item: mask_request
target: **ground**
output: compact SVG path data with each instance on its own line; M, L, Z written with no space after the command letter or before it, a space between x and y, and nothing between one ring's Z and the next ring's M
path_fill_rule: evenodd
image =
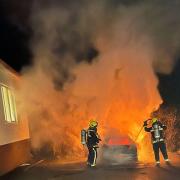
M35 164L28 166L20 167L0 178L3 180L61 180L122 180L176 180L180 180L180 155L176 154L173 154L169 156L172 159L171 166L169 166L162 162L161 166L157 167L152 163L138 163L135 165L113 165L115 166L110 165L98 164L96 168L88 168L84 162L76 162L72 163L62 164L57 161L41 161Z

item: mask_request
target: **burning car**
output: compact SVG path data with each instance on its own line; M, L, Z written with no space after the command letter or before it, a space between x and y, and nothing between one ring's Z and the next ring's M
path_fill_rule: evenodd
M121 164L136 163L138 159L137 156L137 149L136 145L132 139L131 139L127 136L116 136L114 137L110 137L106 139L104 144L102 147L102 157L103 161L112 164Z

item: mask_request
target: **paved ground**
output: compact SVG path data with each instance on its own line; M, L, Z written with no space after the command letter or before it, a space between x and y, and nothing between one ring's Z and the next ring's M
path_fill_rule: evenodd
M56 162L46 162L44 161L32 166L21 167L6 175L0 178L6 180L63 180L122 180L176 180L180 180L180 156L176 155L177 156L173 156L172 164L173 165L169 166L163 163L160 167L155 167L153 163L147 164L143 164L139 163L135 165L116 165L116 166L100 164L95 168L87 168L84 162L78 163L64 164L60 164Z

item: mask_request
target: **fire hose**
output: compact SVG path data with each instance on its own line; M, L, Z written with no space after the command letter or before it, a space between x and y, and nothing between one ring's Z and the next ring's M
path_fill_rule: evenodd
M144 124L140 129L135 139L135 142L138 140L139 136L141 133L144 127ZM143 122L147 122L148 125L148 121L151 121L153 119L149 119Z

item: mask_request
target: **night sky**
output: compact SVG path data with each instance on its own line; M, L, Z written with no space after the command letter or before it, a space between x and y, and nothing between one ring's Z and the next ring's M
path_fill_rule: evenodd
M2 59L17 71L19 72L23 66L31 64L32 54L30 50L30 40L32 35L32 31L29 25L29 16L31 12L33 0L20 1L14 0L1 0L0 3L0 58ZM160 93L163 98L166 105L174 105L179 107L180 103L180 63L178 60L175 68L171 75L158 75L160 81L159 86Z
M32 56L29 47L31 34L31 30L28 24L28 21L31 8L31 4L26 1L22 1L19 5L16 0L1 0L0 3L0 58L4 60L4 61L15 69L15 70L20 71L23 66L26 65L30 64Z

